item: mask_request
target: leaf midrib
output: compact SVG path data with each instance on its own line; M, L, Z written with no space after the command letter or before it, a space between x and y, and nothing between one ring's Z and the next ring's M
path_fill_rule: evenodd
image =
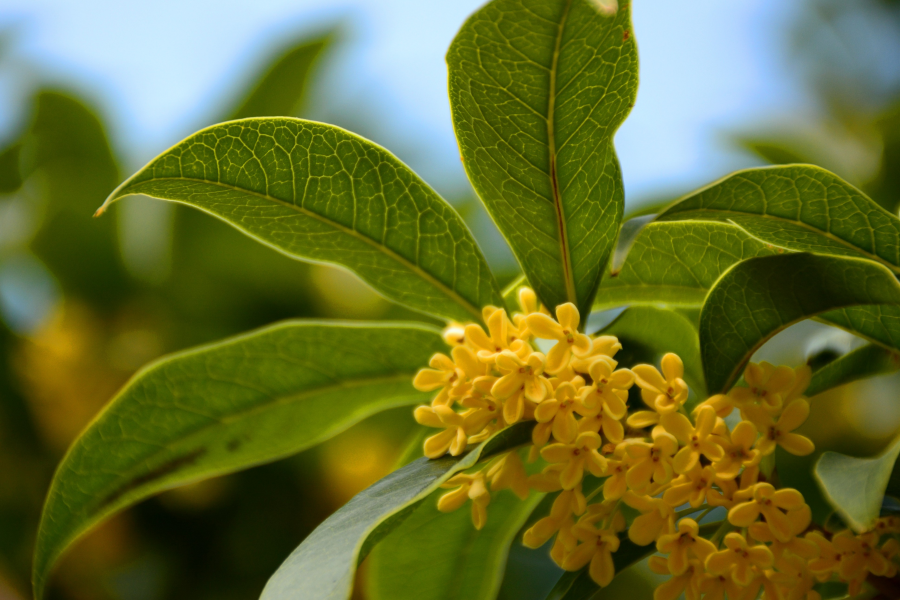
M776 222L792 224L822 236L882 264L894 272L900 274L900 267L878 255L869 252L829 232L815 227L804 222L765 213L755 213L705 207L669 213L673 215L684 215L692 213L700 213L706 211L717 214L734 215L745 217L755 217ZM755 236L744 227L733 221L726 221L740 228L753 238L770 245L775 245L770 242ZM671 219L663 218L662 221L679 221L688 219Z
M565 26L571 6L571 0L567 0L558 28L555 43L550 70L550 75L547 122L549 161L549 175L551 182L551 188L560 239L560 249L567 300L577 305L578 301L574 283L571 258L566 228L566 221L558 182L555 131L556 89L559 57L561 49L561 42Z
M450 288L417 265L375 240L366 236L355 230L303 207L297 205L272 196L225 183L202 179L182 177L155 177L144 181L133 183L130 187L134 189L142 185L158 182L188 182L199 183L216 186L246 194L274 202L293 209L300 213L315 219L359 240L363 241L421 277L474 316L477 322L481 322L482 316L481 311ZM283 253L290 254L245 229L241 228L248 235ZM203 208L180 200L170 200L197 208ZM129 194L126 189L116 198L121 198ZM141 193L136 191L130 193Z

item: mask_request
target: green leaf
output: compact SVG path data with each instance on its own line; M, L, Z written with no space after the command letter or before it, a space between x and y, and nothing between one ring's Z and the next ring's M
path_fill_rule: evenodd
M875 262L861 259L799 253L748 259L738 264L723 275L710 291L702 308L700 319L700 343L705 375L710 393L726 392L739 377L745 365L755 351L774 334L794 323L838 308L885 304L900 304L900 286L891 272Z
M622 178L612 139L633 104L637 88L637 57L627 1L620 2L621 9L613 16L604 16L592 0L493 0L469 18L452 43L447 55L451 111L463 160L471 182L507 240L542 302L549 307L571 301L587 314L616 239L624 205Z
M382 539L411 515L419 503L455 473L470 468L482 459L529 441L532 424L523 422L501 431L469 453L455 458L447 456L436 460L422 458L392 473L356 496L317 527L286 560L268 582L260 600L343 600L350 597L356 567L373 545Z
M900 350L900 307L893 305L878 305L847 308L828 312L822 315L819 319L867 339L888 349Z
M638 236L647 225L655 220L656 214L648 214L629 219L622 224L620 230L610 264L609 272L610 276L615 277L621 270Z
M676 307L701 305L709 289L722 274L735 263L748 258L774 254L775 250L758 241L736 226L723 223L686 222L654 222L645 226L634 241L631 250L617 275L607 274L600 287L594 305L594 311L624 306L647 305Z
M835 387L861 379L893 372L900 368L900 356L896 353L874 344L870 344L851 351L827 364L815 372L806 391L806 396L813 396Z
M705 395L706 389L701 361L699 340L697 328L688 318L670 309L663 309L650 306L635 306L626 310L601 331L602 334L617 336L624 345L637 344L649 349L658 357L668 352L673 352L681 358L685 367L685 381L700 395Z
M452 513L441 513L437 508L437 498L448 490L439 490L427 498L415 512L374 549L368 568L369 596L373 600L400 600L404 599L427 600L479 599L492 600L496 597L503 575L511 543L543 495L533 493L525 502L507 490L493 495L489 506L487 523L481 531L474 529L468 504Z
M859 532L870 530L878 517L892 470L900 452L900 438L878 456L870 458L857 458L830 451L824 452L816 464L814 472L818 483L828 501L853 530Z
M252 117L283 116L296 116L302 106L309 77L324 52L332 43L336 33L332 31L315 37L307 37L280 51L275 57L271 58L268 66L249 92L223 120L234 120Z
M48 495L37 540L34 568L35 596L40 599L50 568L65 548L93 526L118 511L160 491L195 480L223 474L293 454L333 436L367 416L390 407L419 403L429 397L412 388L412 377L434 352L446 348L438 331L424 326L393 324L357 324L289 321L229 340L167 357L142 370L132 379L74 443L58 469Z
M386 297L420 311L462 321L481 320L481 306L502 303L500 291L472 235L451 207L399 160L379 146L336 127L291 118L263 118L229 122L202 130L162 154L125 182L107 200L98 213L115 200L137 193L190 205L222 219L248 235L292 257L338 264L351 270Z
M734 223L762 241L787 249L855 257L862 256L881 263L896 272L900 272L900 219L880 206L860 191L824 169L808 165L790 165L745 170L731 175L687 197L659 215L659 220L719 220Z

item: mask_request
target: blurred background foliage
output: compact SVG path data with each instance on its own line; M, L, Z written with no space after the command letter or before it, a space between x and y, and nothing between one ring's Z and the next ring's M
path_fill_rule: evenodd
M54 468L70 442L136 369L161 355L287 318L424 319L419 315L387 303L346 271L296 262L252 241L209 216L178 206L136 197L118 205L108 217L93 219L93 211L133 167L107 135L107 119L90 101L72 90L41 84L29 92L28 109L9 137L0 141L0 600L28 598L31 551L42 502ZM407 409L398 409L367 420L320 447L287 460L168 492L116 517L83 540L64 560L51 590L52 599L254 599L273 570L322 519L358 491L391 470L415 428ZM749 122L739 130L722 131L723 138L748 154L748 164L811 162L836 171L894 213L900 204L900 35L900 2L884 0L806 0L789 31L789 53L783 58L815 99L815 110L784 122ZM334 27L316 32L303 32L262 59L254 76L196 127L231 118L278 115L304 116L329 57L346 40L347 32ZM896 401L900 376L894 375L842 387L816 398L806 432L819 448L866 456L879 451L898 431L900 411ZM803 323L777 336L756 357L792 365L811 360L819 365L861 343L851 336L813 323ZM503 284L517 275L510 252L471 194L450 199L473 229ZM540 590L546 563L514 544L503 598L530 598ZM379 117L363 100L333 104L327 119L367 136ZM779 456L779 473L806 493L819 516L828 512L807 473L816 456L799 459ZM614 585L634 599L651 595L650 581L638 566ZM651 213L672 194L630 205L631 214ZM10 35L0 37L0 56L13 42ZM635 346L630 359L652 361ZM417 141L399 139L397 144L414 147Z

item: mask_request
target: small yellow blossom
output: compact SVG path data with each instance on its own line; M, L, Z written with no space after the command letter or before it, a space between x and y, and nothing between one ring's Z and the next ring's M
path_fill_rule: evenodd
M571 444L558 443L547 445L541 452L541 456L550 463L561 463L566 465L560 474L560 483L564 489L572 489L582 480L585 467L595 476L602 476L606 470L607 460L596 451L601 446L601 439L599 435L593 432L582 432Z
M547 355L546 369L548 373L556 373L563 370L567 366L572 355L583 356L591 352L592 346L590 338L578 331L580 316L577 308L571 303L566 303L557 307L556 311L557 321L542 313L534 313L527 316L525 320L530 332L537 338L557 341Z
M585 411L601 410L604 406L610 415L617 419L623 419L627 411L626 403L628 396L627 390L632 387L635 378L633 373L626 369L615 370L611 362L600 357L592 363L588 371L592 381L591 385L583 387L580 391L579 397Z
M757 465L762 457L760 451L752 448L758 436L757 428L751 421L741 421L734 427L728 438L717 437L716 441L723 449L723 457L715 462L716 473L722 478L733 478L738 475L742 467L748 467Z
M763 456L773 453L777 444L792 454L799 456L804 456L813 452L815 448L811 440L804 436L791 432L805 422L809 414L809 403L803 399L797 399L787 406L776 421L772 417L767 411L756 408L746 408L747 415L757 426L761 434L755 446Z
M626 493L627 489L626 474L631 465L627 456L626 445L620 444L616 446L613 459L608 459L606 472L607 476L603 484L603 495L606 500L619 499Z
M869 573L878 576L882 576L887 572L889 564L884 555L878 551L879 535L875 532L871 532L857 536L848 531L844 531L835 535L832 540L835 550L841 553L840 565L838 569L838 573L842 579L851 583L864 580Z
M744 586L749 585L755 576L754 568L763 569L771 568L774 564L774 557L768 547L761 544L753 546L748 546L747 541L740 533L732 532L726 535L723 541L726 549L711 554L706 560L706 567L709 572L715 575L730 575L737 584Z
M783 556L785 551L802 557L808 560L819 556L819 548L815 542L797 536L807 530L812 520L812 515L809 506L805 504L799 508L787 511L786 516L790 526L791 538L786 541L779 540L773 533L768 523L759 521L751 524L748 530L749 534L754 540L770 544L770 549L777 560Z
M658 552L669 555L667 561L670 573L674 575L680 575L686 571L689 565L690 554L702 561L717 550L716 546L708 540L700 536L697 522L689 518L684 518L679 522L675 533L661 535L658 539L656 545Z
M468 429L465 416L446 406L440 405L434 407L422 406L417 407L414 412L415 420L424 426L443 429L445 430L426 439L424 445L424 455L429 458L437 458L444 455L449 449L451 455L457 456L463 453L467 446Z
M685 445L677 453L673 460L673 467L676 473L684 473L693 468L698 463L701 453L712 461L720 460L724 455L722 447L716 443L711 435L717 419L715 411L712 407L704 407L696 416L696 427L692 425L689 419L680 413L668 413L661 416L660 424L680 442Z
M789 554L780 558L776 558L776 566L778 571L769 578L777 585L785 600L820 600L820 595L813 588L816 582L808 566L808 560L800 556Z
M428 392L441 389L440 393L433 399L432 405L448 405L465 395L471 388L469 377L473 378L483 374L484 370L482 366L478 364L471 350L463 346L457 346L452 350L453 359L441 353L436 354L428 361L431 368L421 369L414 378L413 385L419 391Z
M533 526L526 531L523 537L523 544L528 547L534 549L541 547L545 543L565 525L571 522L571 514L579 514L579 508L582 513L585 509L584 496L577 490L564 490L557 497L551 507L550 515L537 521ZM557 483L556 487L558 490L558 473L555 478Z
M691 560L687 568L682 574L674 576L657 586L654 592L654 600L677 600L683 594L687 600L700 600L701 584L706 574L702 563L698 560ZM662 556L652 556L649 560L649 566L652 571L661 575L670 575L667 561Z
M674 509L660 498L656 498L637 494L629 490L622 498L623 503L643 513L635 518L628 530L629 539L636 544L642 546L649 545L658 539L660 535L674 532Z
M728 513L728 521L738 527L748 527L759 518L760 514L764 516L775 538L786 543L792 537L792 530L790 522L783 511L798 509L804 505L803 497L796 489L783 489L777 490L769 483L762 482L756 484L745 490L741 490L735 494L735 499L740 502L730 509Z
M524 416L526 399L536 404L542 401L553 391L548 379L543 376L545 361L545 356L538 352L533 352L524 360L510 350L505 350L496 355L496 367L505 374L495 381L491 389L491 394L496 398L504 401L504 419L510 424L518 422Z
M554 391L554 397L539 404L535 411L535 418L538 423L552 423L551 430L555 439L563 443L570 443L578 434L578 425L574 415L575 410L580 406L576 396L576 388L572 383L564 382Z
M636 378L636 383L641 389L642 398L647 405L661 414L675 412L688 399L688 387L683 379L684 369L683 363L679 357L671 352L663 356L661 363L662 373L651 365L637 365L631 369Z
M574 371L581 373L588 373L591 365L597 360L601 359L609 363L614 370L618 363L613 357L623 347L616 336L605 335L596 337L591 340L591 349L585 356L573 355L570 364Z
M805 534L805 539L815 544L818 548L818 557L809 561L809 567L812 573L818 578L823 581L828 579L833 571L839 566L841 554L834 546L832 542L824 537L819 531L813 531Z
M485 475L482 470L472 474L461 473L454 476L441 485L442 488L457 488L441 497L438 502L438 509L443 512L451 512L461 507L467 499L472 499L472 520L475 527L479 530L485 525L487 517L487 507L490 501L490 495L485 484Z
M484 307L485 321L488 327L489 335L477 324L468 324L465 329L465 336L466 342L476 353L479 360L483 362L493 362L498 354L505 350L511 350L516 353L526 354L531 351L529 345L517 337L518 333L509 321L505 310L493 307Z
M690 471L673 480L671 486L665 492L662 499L675 508L689 502L692 507L698 507L707 500L707 495L716 481L716 471L710 466L702 467L697 463Z
M749 363L745 370L744 377L747 387L735 387L730 391L729 395L738 408L744 409L748 407L761 407L772 413L780 411L783 405L783 397L793 390L795 382L795 373L793 369L784 366L776 367L764 361L760 363Z
M674 436L657 428L651 434L653 439L653 443L637 442L629 444L626 449L628 455L635 460L626 475L626 480L630 489L639 491L649 486L652 478L653 483L662 484L667 483L672 479L673 473L672 463L674 454L678 449L678 443Z
M742 596L742 589L733 580L730 576L706 573L700 582L699 587L700 592L702 592L704 600L726 600L726 593L729 600L739 600Z
M562 568L571 571L581 569L590 562L588 573L594 581L603 588L611 582L615 574L612 553L618 550L620 541L615 532L609 529L597 529L589 524L577 524L573 529L574 534L581 543L563 560Z
M526 499L530 492L527 475L521 459L517 451L511 451L504 455L487 469L486 475L490 482L491 491L497 491L509 489L521 499Z
M442 336L445 342L452 347L453 347L465 344L465 325L455 322L451 322L442 332Z

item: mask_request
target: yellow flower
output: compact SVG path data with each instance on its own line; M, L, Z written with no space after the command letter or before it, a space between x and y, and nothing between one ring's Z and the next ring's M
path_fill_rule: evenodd
M707 490L707 502L710 506L717 507L721 506L730 509L735 503L733 499L734 495L739 489L737 483L732 479L718 477L716 473L715 482L719 489L711 488Z
M553 399L547 400L538 405L535 411L535 420L539 423L552 423L551 429L554 437L559 442L568 443L575 439L577 432L577 422L573 413L578 407L578 402L576 396L576 387L570 383L566 382L559 385L555 391Z
M749 527L762 513L775 538L783 542L789 541L792 535L791 523L783 511L798 509L804 505L803 496L797 490L788 488L776 490L771 484L765 482L756 484L745 490L741 490L735 494L735 499L740 503L731 508L728 513L728 519L730 523L738 527Z
M754 568L767 569L772 567L774 563L774 557L769 549L764 545L748 546L746 539L740 533L732 532L726 535L723 542L727 549L712 553L705 561L706 569L713 575L730 575L737 585L748 586L755 577Z
M471 388L471 384L468 378L474 378L484 374L484 367L478 363L470 349L463 346L458 346L452 349L453 359L441 353L437 353L430 359L429 364L432 368L423 368L416 375L413 382L414 387L419 391L428 392L441 388L440 392L431 403L436 406L450 404L465 395Z
M654 411L645 411L637 411L633 413L627 418L626 422L628 426L634 429L644 429L658 424L660 420L660 414Z
M795 373L791 368L784 366L776 367L765 361L759 363L750 363L745 370L744 377L747 387L735 387L728 393L737 406L742 409L753 406L761 407L768 411L773 413L778 411L782 408L784 396L793 390L795 382Z
M874 529L877 532L882 535L889 534L900 533L900 517L892 516L885 516L877 519Z
M683 592L686 600L700 600L700 587L705 578L705 571L701 562L697 560L691 560L684 573L674 576L657 586L654 592L654 600L677 600ZM651 556L648 565L653 572L662 575L670 574L667 561L662 556Z
M669 482L673 475L672 458L678 448L678 444L674 436L659 429L655 428L652 432L653 443L635 442L627 445L626 450L628 455L635 460L625 476L629 488L640 491L649 486L652 478L653 483L662 484Z
M627 390L632 387L635 378L633 373L626 369L614 371L614 365L600 357L591 364L588 371L592 381L591 385L583 387L578 394L585 411L593 411L605 407L608 413L616 419L622 419L627 411L626 403L628 395Z
M783 405L786 406L795 400L802 397L811 382L812 370L809 365L802 365L794 369L795 378L793 388L783 395Z
M712 407L705 407L696 414L696 428L691 424L689 419L680 413L669 413L661 415L660 424L680 442L685 446L674 456L673 467L676 473L685 473L698 463L701 453L713 462L722 458L724 454L721 446L716 443L711 435L717 419L715 411Z
M662 374L653 366L644 364L633 367L632 371L635 375L637 384L641 389L642 398L646 404L661 414L675 412L688 399L688 387L683 379L684 369L683 362L676 354L668 353L661 359Z
M468 433L466 419L464 415L457 413L447 406L439 405L434 407L422 406L417 407L414 412L415 419L418 423L428 427L443 428L442 432L427 438L424 443L424 454L429 458L437 458L443 455L449 450L452 456L457 456L466 450Z
M469 435L469 443L475 443L481 441L507 425L503 419L502 404L494 398L485 396L481 393L475 392L467 396L460 401L461 405L469 410L464 413L466 431Z
M588 373L591 365L597 360L604 360L611 365L614 370L617 365L617 361L612 357L623 347L616 336L603 335L596 337L591 340L591 348L588 354L584 356L574 355L569 364L574 370L580 373Z
M556 311L557 321L541 313L536 313L528 315L525 320L529 330L535 337L542 339L557 340L556 344L552 347L547 356L546 369L548 373L556 373L561 371L567 366L572 355L584 356L588 354L592 348L590 337L578 332L580 317L578 310L573 303L566 303L557 307Z
M509 489L521 499L526 499L530 492L527 475L518 452L514 450L506 454L487 469L486 475L489 479L492 492Z
M600 476L604 474L607 464L606 458L599 454L597 450L601 444L601 437L595 432L582 432L571 444L557 443L546 446L541 452L541 456L549 462L566 464L560 475L560 483L564 489L572 489L582 480L585 467L595 476Z
M703 600L726 600L726 593L729 600L739 600L742 596L742 590L733 580L730 576L722 575L714 575L708 573L700 580L699 589L703 596Z
M758 433L755 425L749 421L740 421L730 433L729 438L717 437L716 441L723 449L723 457L714 463L717 475L723 478L733 478L738 475L742 467L754 466L758 464L761 458L760 450L751 449L757 438Z
M663 500L673 507L677 507L687 503L696 508L706 501L707 495L716 479L716 471L710 466L702 467L697 463L691 470L675 479L663 495Z
M812 520L811 511L808 505L804 505L797 509L787 511L786 516L790 525L791 537L788 541L782 541L775 537L768 523L759 521L750 525L748 529L749 535L756 541L770 544L770 549L777 560L783 556L785 551L802 557L806 559L812 559L819 556L819 548L816 543L807 539L795 537L806 531Z
M810 570L820 581L824 581L830 578L832 573L836 571L840 563L841 553L835 549L834 545L818 531L812 531L805 534L805 539L815 544L818 548L818 557L810 560L809 565Z
M877 576L882 576L887 572L889 564L884 555L878 549L879 536L875 531L855 536L850 531L844 531L835 535L832 540L835 550L841 553L840 564L838 572L841 578L851 583L864 580L870 572Z
M620 444L616 446L614 453L614 459L608 459L607 462L606 478L603 484L603 495L606 500L616 499L620 498L626 493L627 489L626 475L630 465L626 450L626 444Z
M571 490L565 490L558 495L553 504L549 515L539 520L523 534L523 544L527 547L534 549L541 547L545 543L567 523L572 524L571 514L579 514L578 508L584 512L584 497L579 491ZM558 481L558 474L555 479ZM546 491L555 491L551 489Z
M710 406L715 410L718 417L724 418L731 414L735 407L734 403L728 395L724 394L717 394L698 404L693 411L694 414L704 406Z
M748 416L758 427L761 435L755 446L763 456L773 453L777 444L792 454L799 456L804 456L813 452L815 448L811 440L792 431L804 423L809 415L809 403L803 399L797 399L787 406L776 422L765 410L749 408L745 411Z
M900 556L900 542L895 538L891 538L886 541L880 549L881 554L884 556L888 564L888 568L884 576L890 578L896 577L898 570L898 565L894 562L899 554Z
M472 499L472 518L474 526L479 530L485 525L487 517L487 507L490 501L490 495L485 484L485 476L483 470L472 474L461 473L454 476L441 485L442 488L451 488L456 487L456 489L442 496L438 502L438 509L443 512L451 512L461 507L467 499Z
M679 520L676 533L660 535L656 545L657 549L660 553L669 554L667 562L669 570L672 575L681 575L686 571L689 565L689 553L702 561L717 550L713 543L699 535L699 525L693 519L686 518Z
M579 570L590 562L588 571L590 576L599 586L604 587L611 582L615 574L615 570L611 554L619 549L620 540L614 531L607 529L596 529L593 525L585 524L577 524L573 529L574 534L581 543L564 559L561 565L563 569L571 571Z
M504 400L504 417L507 423L512 424L522 419L525 411L525 399L537 403L542 402L553 391L547 378L543 376L545 360L545 356L539 352L534 352L527 356L524 360L510 350L505 350L496 355L496 366L504 375L495 381L491 389L491 393L496 399Z
M757 598L761 588L765 591L761 599L768 600L784 600L776 581L776 572L772 570L762 570L756 569L754 572L754 578L744 591L744 598Z
M513 315L513 321L514 325L518 331L519 338L525 341L529 341L532 335L526 324L526 319L527 315L538 312L539 309L537 296L533 290L527 287L523 287L519 289L517 296L518 302L521 312Z
M505 350L511 350L516 353L525 353L530 352L530 347L518 337L518 333L511 324L504 310L491 306L483 308L485 319L490 335L485 334L484 330L478 324L468 324L465 329L465 336L466 342L476 353L479 360L483 362L493 362L498 354Z
M442 336L445 342L452 347L463 345L465 342L465 325L455 322L451 322L442 332Z
M623 503L643 513L635 518L628 530L629 539L636 544L642 546L649 545L658 539L661 534L674 532L674 509L660 498L641 495L628 491L622 498Z
M567 516L560 526L550 552L551 559L561 568L566 557L576 548L578 541L574 533L574 522L571 516Z
M777 572L771 575L770 579L777 584L785 600L817 600L821 597L813 588L816 582L808 567L807 560L800 556L789 554L776 559Z

